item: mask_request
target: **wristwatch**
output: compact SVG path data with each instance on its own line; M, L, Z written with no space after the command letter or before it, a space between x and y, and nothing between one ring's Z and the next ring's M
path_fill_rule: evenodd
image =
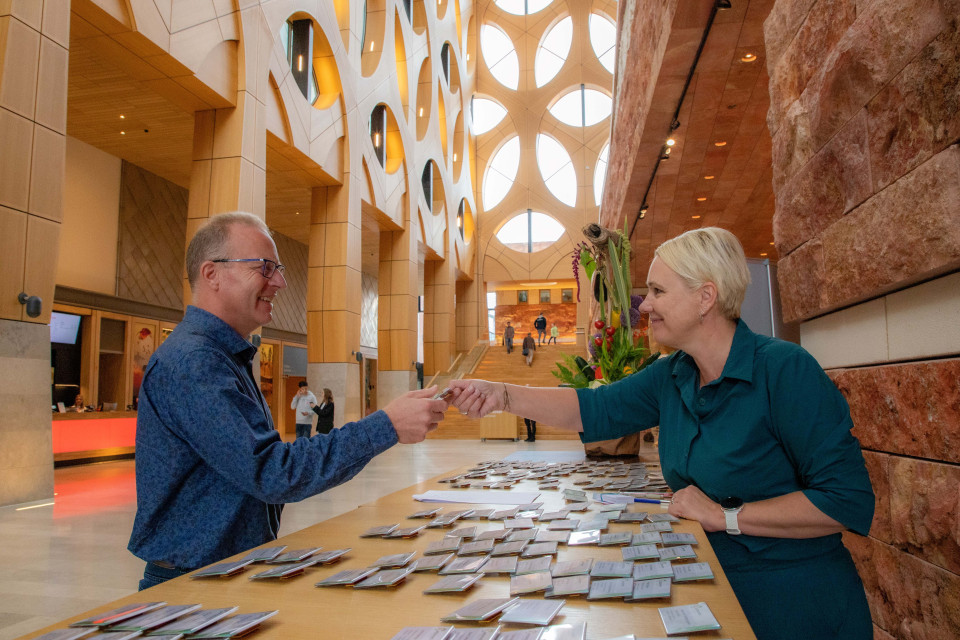
M719 502L724 514L726 528L726 532L730 535L740 535L741 531L738 524L738 515L743 508L744 504L743 500L738 497L726 497Z

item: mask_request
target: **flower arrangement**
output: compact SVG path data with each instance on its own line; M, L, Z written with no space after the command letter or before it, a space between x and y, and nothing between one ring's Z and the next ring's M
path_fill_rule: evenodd
M659 353L651 355L645 345L646 329L641 327L640 305L643 300L641 296L631 294L630 260L631 248L626 231L612 231L591 223L582 229L586 240L577 245L573 253L573 271L578 283L578 302L580 298L579 272L582 267L597 305L593 327L596 331L588 339L587 345L589 360L579 356L564 355L564 359L553 373L561 382L561 386L578 388L591 387L615 382L649 365L659 357Z

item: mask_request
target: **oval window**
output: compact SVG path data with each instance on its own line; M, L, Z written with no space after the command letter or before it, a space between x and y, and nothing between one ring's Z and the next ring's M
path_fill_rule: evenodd
M532 253L546 248L556 242L565 232L563 225L547 214L529 210L512 218L505 223L496 234L499 241L509 248L522 253Z
M542 177L549 191L559 200L569 206L576 206L577 177L570 157L563 145L553 138L545 134L537 134L537 162Z
M506 87L514 90L518 88L519 74L519 60L513 43L504 31L497 27L486 23L481 29L481 50L485 63L496 80Z
M515 135L505 142L490 160L482 183L482 197L484 210L489 210L498 204L506 195L512 186L517 174L519 166L520 146L519 136Z

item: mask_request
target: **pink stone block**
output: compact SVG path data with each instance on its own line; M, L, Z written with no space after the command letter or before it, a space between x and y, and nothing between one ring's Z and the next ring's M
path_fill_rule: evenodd
M875 625L896 638L923 640L955 640L960 634L960 576L930 564L875 539L844 533L844 543L850 551L860 572Z
M840 39L854 21L856 14L855 0L821 0L813 5L794 37L783 53L778 63L771 69L770 82L771 110L768 125L772 132L777 132L781 123L778 115L783 113L789 105L797 100L817 72L825 54L833 50Z
M960 48L960 29L948 28L868 104L871 162L874 168L873 176L874 188L877 192L922 163L960 137L960 57L956 56Z
M768 68L773 74L773 68L779 61L784 52L791 43L813 4L815 0L798 0L790 2L782 1L775 3L764 23L764 37L767 56Z
M863 201L871 194L870 163L865 110L861 112L852 120L790 180L777 195L777 204L774 219L774 234L780 255L786 255L796 247L819 234L830 225L840 219L844 213Z
M957 204L960 200L960 148L952 147L937 155L875 196L831 226L820 237L823 248L823 311L875 297L879 294L960 268L960 227L957 223Z
M823 306L821 298L823 289L824 276L823 253L820 239L813 239L800 247L789 255L781 258L778 264L778 273L783 319L786 324L812 315Z
M890 516L890 507L889 464L891 456L887 454L870 451L862 451L875 495L876 504L874 516L869 533L872 537L890 544L893 538Z
M836 370L827 372L848 401L854 426L853 432L865 449L879 450L914 457L960 463L960 359L952 358L922 362Z

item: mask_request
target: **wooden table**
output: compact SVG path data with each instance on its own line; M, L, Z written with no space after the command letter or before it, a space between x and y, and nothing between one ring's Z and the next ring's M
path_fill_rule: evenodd
M86 612L23 638L30 638L124 604L163 600L170 604L200 603L206 608L239 606L238 614L276 609L280 611L250 637L256 640L338 639L387 640L406 626L443 626L439 619L473 599L509 596L509 577L487 575L466 593L447 595L425 595L421 592L440 578L435 572L415 572L395 589L356 590L343 587L316 588L314 583L341 570L365 567L384 555L418 550L418 558L428 543L439 539L451 529L426 529L415 539L358 538L360 533L374 526L398 523L404 527L426 524L427 520L407 520L408 515L432 506L443 506L445 511L498 506L418 503L411 496L432 489L449 490L449 485L436 482L448 473L389 495L340 516L290 534L267 546L286 543L289 551L318 545L328 550L352 547L352 551L336 564L309 568L304 575L281 581L250 581L247 577L266 568L258 564L237 576L220 579L192 580L185 576ZM587 621L587 637L594 640L632 634L642 637L666 637L657 608L706 601L723 628L719 631L694 634L696 638L730 638L736 640L756 640L699 523L684 521L674 524L674 531L696 534L698 561L709 563L715 575L715 581L673 585L671 600L633 603L566 598L566 606L552 623ZM592 557L598 560L621 560L620 547L567 547L561 544L556 560ZM565 505L560 491L542 491L540 497L545 510L556 510ZM478 525L481 530L502 528L502 522L459 520L457 526ZM611 523L609 531L640 531L637 524ZM514 491L537 491L534 481L524 481L515 485ZM631 510L643 510L658 511L657 505L637 504ZM570 478L562 479L560 487L571 486Z

